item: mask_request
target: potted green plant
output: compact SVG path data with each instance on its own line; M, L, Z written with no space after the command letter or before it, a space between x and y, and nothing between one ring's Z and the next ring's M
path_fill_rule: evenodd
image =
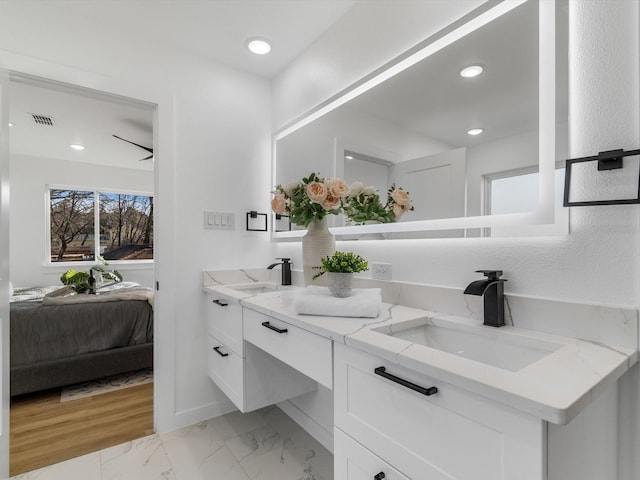
M76 293L85 293L90 292L95 285L95 277L93 280L94 284L91 286L90 273L81 271L77 271L73 269L69 269L61 275L60 280L64 285L67 285L72 287ZM108 263L99 255L97 259L101 265L96 265L91 268L92 271L101 274L103 280L110 280L114 283L117 283L123 280L122 274L116 270L107 270Z
M327 272L328 276L328 287L331 294L337 297L347 297L351 294L352 288L351 286L354 273L368 270L368 263L363 257L351 252L346 252L336 251L331 255L321 259L322 266L317 268L321 270L312 279L315 279Z

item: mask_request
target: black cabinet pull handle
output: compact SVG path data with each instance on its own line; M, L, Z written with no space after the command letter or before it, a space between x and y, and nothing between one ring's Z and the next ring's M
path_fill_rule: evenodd
M385 478L387 478L386 477L385 473L381 471L382 472L380 472L374 476L374 480L381 480Z
M263 326L272 330L278 333L287 333L288 331L288 329L280 329L271 325L269 321L264 321L266 322L262 322L262 326Z
M381 366L374 369L374 373L406 387L427 396L430 396L438 392L438 388L434 386L425 388L425 387L420 386L401 378L386 372L386 367Z
M212 301L213 303L218 305L222 307L224 307L228 305L228 303L223 302L217 299L216 299Z
M228 353L224 353L220 351L220 347L218 346L214 347L213 346L213 350L215 350L220 356L225 357L230 355Z

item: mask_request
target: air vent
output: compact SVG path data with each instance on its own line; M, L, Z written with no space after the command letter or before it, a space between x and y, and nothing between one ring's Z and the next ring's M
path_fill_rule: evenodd
M36 125L43 126L49 126L53 127L55 124L53 117L47 115L30 113Z

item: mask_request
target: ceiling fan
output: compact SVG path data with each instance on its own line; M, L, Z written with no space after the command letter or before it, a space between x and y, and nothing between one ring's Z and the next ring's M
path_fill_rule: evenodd
M114 134L113 133L113 137L126 142L134 145L152 154L148 156L139 160L139 161L143 161L148 160L153 158L153 148L144 146L131 141L120 137Z

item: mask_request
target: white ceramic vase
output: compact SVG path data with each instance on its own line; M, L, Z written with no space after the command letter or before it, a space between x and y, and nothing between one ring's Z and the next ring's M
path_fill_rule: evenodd
M302 237L303 261L303 272L305 285L320 284L321 277L314 282L312 277L321 271L316 267L321 267L321 258L334 254L335 248L335 237L329 232L325 217L321 220L314 220L308 227L307 233Z
M328 288L330 292L333 296L342 298L350 296L352 292L352 280L354 275L353 273L349 273L327 272L328 280Z

